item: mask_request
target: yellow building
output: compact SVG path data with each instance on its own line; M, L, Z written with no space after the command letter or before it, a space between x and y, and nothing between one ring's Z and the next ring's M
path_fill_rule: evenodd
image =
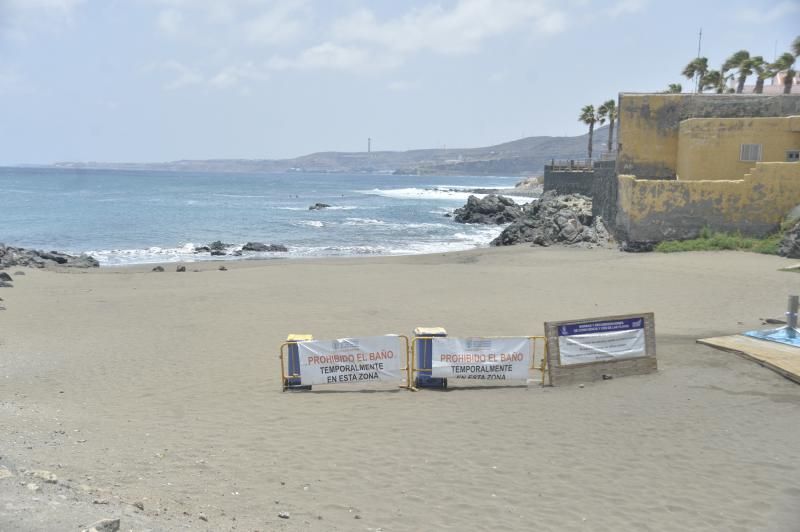
M610 216L619 240L650 244L662 240L695 238L703 228L755 236L765 236L777 230L787 212L800 202L800 96L643 94L621 94L619 104L619 153L617 161L616 204L601 210L606 217Z

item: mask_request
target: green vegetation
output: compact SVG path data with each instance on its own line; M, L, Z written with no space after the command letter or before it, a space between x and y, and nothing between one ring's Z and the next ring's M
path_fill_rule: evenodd
M763 239L745 237L740 234L731 234L719 232L713 232L705 227L698 238L689 240L675 241L664 241L655 246L655 251L667 253L675 252L698 251L740 250L766 254L777 254L782 237L782 231Z
M710 90L719 94L726 93L742 93L747 79L750 75L756 74L756 84L753 92L757 94L762 93L765 79L773 78L780 72L784 72L783 82L785 95L791 93L793 83L797 72L793 67L800 56L800 35L791 44L791 51L784 53L772 63L766 62L762 56L751 56L747 50L739 50L726 59L719 70L710 69L707 57L698 57L689 62L683 70L681 75L695 82L695 91L700 93ZM671 84L667 92L680 92L680 84ZM736 87L727 87L730 80L736 80Z

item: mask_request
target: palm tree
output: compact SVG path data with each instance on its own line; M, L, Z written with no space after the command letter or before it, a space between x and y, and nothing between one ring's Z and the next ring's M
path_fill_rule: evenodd
M765 61L762 56L752 56L749 61L749 67L756 75L756 84L753 92L756 94L762 94L765 80L774 77L774 70L772 69L770 64Z
M609 122L609 131L607 145L608 154L612 152L612 143L615 123L618 113L615 100L611 99L605 102L599 107L598 112L601 118L605 119L607 118Z
M792 89L793 80L796 73L792 66L794 65L796 58L792 53L786 52L779 57L772 65L776 70L781 71L785 70L786 72L783 82L784 86L783 94L790 94Z
M673 83L669 84L668 89L664 92L669 93L681 93L682 91L682 85L679 83Z
M587 105L582 108L579 120L589 126L588 149L588 158L592 159L593 136L593 132L595 123L602 124L604 122L604 118L597 113L593 105Z
M752 75L753 71L749 66L750 58L750 53L746 50L740 50L729 57L724 63L721 70L723 77L727 71L734 69L738 70L736 93L742 93L745 82L748 76Z
M701 93L708 89L714 89L717 94L722 94L725 89L725 81L726 79L720 71L716 70L708 70L700 79L699 86L699 90Z
M687 79L691 80L696 78L700 80L705 76L708 71L708 61L706 57L698 57L687 64L682 73ZM699 83L696 86L696 93L699 88Z
M720 70L722 78L726 81L728 80L727 72L734 69L739 69L739 77L740 85L743 86L747 76L744 76L744 80L741 79L742 75L741 69L741 65L749 59L751 54L746 50L740 50L728 57L723 64ZM741 90L736 90L737 94L741 92ZM732 78L733 74L729 77Z

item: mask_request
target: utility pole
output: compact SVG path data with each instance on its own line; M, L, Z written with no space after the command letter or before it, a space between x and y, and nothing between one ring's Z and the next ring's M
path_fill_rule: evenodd
M368 141L367 150L368 153L371 153L371 137L368 137Z
M701 54L702 32L702 28L700 28L698 38L697 60L698 59L699 59ZM696 82L695 93L699 93L700 76L696 73L695 76Z

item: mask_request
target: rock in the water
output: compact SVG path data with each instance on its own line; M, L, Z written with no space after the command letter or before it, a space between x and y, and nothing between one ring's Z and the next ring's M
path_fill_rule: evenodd
M800 222L798 222L785 233L779 247L778 251L779 255L790 258L800 258Z
M120 528L120 519L103 519L96 522L89 526L89 528L83 530L82 532L117 532Z
M331 205L317 202L313 205L309 206L309 210L320 210L331 207Z
M242 251L263 252L287 252L288 250L286 246L279 244L266 244L258 242L249 242L242 247Z
M161 266L157 266L151 269L152 272L163 272L165 271L163 267Z
M579 246L607 246L611 237L601 218L592 216L591 211L592 207L591 198L577 194L559 196L553 190L544 194L537 200L523 207L521 216L504 230L490 245L497 246L511 245L528 242L540 246L548 246L556 244Z
M186 272L186 267L183 265L178 265L176 268L176 272Z
M211 243L207 246L211 251L223 251L228 247L231 245L227 244L226 244L218 240Z
M6 281L10 282L13 280L11 276L8 273L0 271L0 281Z
M492 194L490 194L479 200L475 195L470 195L465 206L454 211L454 221L461 223L490 224L504 224L513 222L521 216L523 211L522 208L509 198Z
M242 251L264 252L268 250L268 245L258 242L248 242L242 247Z
M212 256L222 256L226 255L226 252L223 250L212 250L211 253Z

